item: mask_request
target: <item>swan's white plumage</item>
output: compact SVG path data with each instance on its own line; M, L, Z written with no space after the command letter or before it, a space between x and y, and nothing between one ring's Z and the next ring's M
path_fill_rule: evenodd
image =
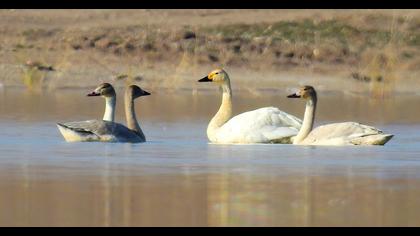
M296 135L301 127L302 121L298 118L292 115L286 113L274 107L266 107L242 113L232 118L219 128L217 130L211 141L215 143L291 143L291 137Z
M393 135L385 134L380 130L374 127L365 125L359 123L353 122L344 122L340 123L336 123L320 126L312 130L306 138L299 144L306 145L383 145L393 137Z
M209 123L207 129L207 138L213 143L219 143L223 144L234 143L291 143L293 138L298 132L302 124L300 119L292 115L286 113L274 107L266 107L243 113L236 116L232 117L232 93L229 75L222 69L216 69L197 82L212 82L220 87L222 94L222 102L219 109Z

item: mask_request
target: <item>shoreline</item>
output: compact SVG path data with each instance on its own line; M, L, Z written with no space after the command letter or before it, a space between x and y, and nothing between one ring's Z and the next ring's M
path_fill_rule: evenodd
M273 89L284 87L294 87L309 83L332 90L346 89L352 92L379 90L413 93L419 83L417 79L420 73L420 34L417 29L420 25L419 10L173 10L46 10L41 12L36 10L1 10L0 15L3 37L0 41L0 82L5 86L23 86L32 89L74 87L88 88L103 82L113 82L118 86L135 83L155 89L167 90L188 89L195 90L199 87L194 81L216 68L224 67L232 77L234 88L246 90ZM53 71L39 71L33 64L40 65Z

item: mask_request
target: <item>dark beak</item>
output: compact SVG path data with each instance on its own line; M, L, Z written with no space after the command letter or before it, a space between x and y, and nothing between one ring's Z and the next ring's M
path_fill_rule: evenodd
M147 96L152 94L148 92L143 90L143 92L142 96Z
M201 79L197 81L199 82L211 82L213 81L209 79L207 75L206 77L205 77Z
M100 94L95 92L95 91L92 92L87 94L87 96L100 96Z
M300 98L301 96L296 94L296 93L289 95L286 97L291 98Z

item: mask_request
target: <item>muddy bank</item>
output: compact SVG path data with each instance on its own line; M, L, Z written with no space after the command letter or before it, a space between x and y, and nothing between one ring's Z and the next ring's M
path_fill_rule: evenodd
M120 83L145 83L157 88L195 88L190 82L216 67L223 67L236 74L235 84L240 88L251 86L266 88L285 83L293 84L305 82L294 78L305 77L328 84L335 81L352 84L355 89L375 87L409 88L411 83L415 82L419 71L420 19L416 11L352 11L316 10L312 11L258 10L179 10L175 11L161 10L133 10L129 11L107 10L85 11L81 10L63 11L44 11L44 15L34 10L0 11L0 16L3 20L1 31L5 37L1 40L0 61L2 74L0 81L5 85L54 88L63 87L83 87L110 80ZM213 18L224 19L218 21Z

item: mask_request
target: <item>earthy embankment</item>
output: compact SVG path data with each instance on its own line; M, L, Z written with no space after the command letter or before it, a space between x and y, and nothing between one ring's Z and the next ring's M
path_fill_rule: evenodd
M416 10L0 10L0 82L5 86L26 86L30 88L44 88L83 87L94 86L100 81L113 81L117 86L129 83L137 83L156 89L194 89L199 87L195 81L216 67L224 67L230 73L236 89L257 90L282 88L307 83L317 85L321 88L335 90L343 89L359 92L376 90L380 93L388 91L414 91L419 82L420 60L420 11Z

